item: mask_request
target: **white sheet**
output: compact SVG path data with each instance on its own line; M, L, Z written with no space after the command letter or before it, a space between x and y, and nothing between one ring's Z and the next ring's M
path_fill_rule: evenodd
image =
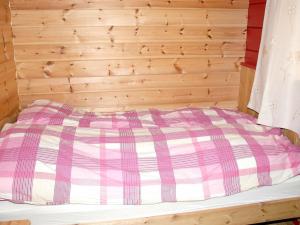
M79 223L84 223L101 221L118 220L142 217L155 216L160 215L195 211L232 206L259 202L282 199L296 197L300 197L300 176L297 176L281 184L267 187L263 187L244 192L234 195L226 197L211 199L205 201L189 202L167 203L152 205L130 206L107 206L85 205L72 205L50 206L19 205L4 201L0 202L0 221L24 219L29 219L33 225L65 225Z

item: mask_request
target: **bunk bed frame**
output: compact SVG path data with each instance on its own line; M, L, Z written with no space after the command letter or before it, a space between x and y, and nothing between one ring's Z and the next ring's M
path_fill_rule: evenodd
M213 209L197 211L196 212L182 213L158 216L139 218L135 219L110 221L79 224L76 225L141 225L145 224L152 225L209 225L225 225L223 224L232 225L253 224L258 223L298 218L300 217L300 195L299 197L293 198L249 204L245 204L236 206ZM251 90L254 78L255 71L246 67L242 67L241 76L241 81L239 103L239 110L255 116L257 115L255 112L247 108L247 104L249 100ZM0 225L30 225L30 221L26 220L18 221L0 222ZM295 144L299 144L299 139L293 132L285 131L287 135Z

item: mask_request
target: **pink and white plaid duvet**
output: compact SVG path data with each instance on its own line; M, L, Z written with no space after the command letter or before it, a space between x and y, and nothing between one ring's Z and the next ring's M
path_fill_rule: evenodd
M279 135L279 130L256 125L255 120L244 114L229 110L188 108L171 111L154 110L96 115L92 113L81 113L67 106L47 101L37 101L21 113L17 122L6 126L0 135L0 198L18 203L51 204L79 203L84 204L149 204L165 202L202 200L214 197L230 195L256 187L280 183L293 176L300 174L300 149L290 144L287 139Z

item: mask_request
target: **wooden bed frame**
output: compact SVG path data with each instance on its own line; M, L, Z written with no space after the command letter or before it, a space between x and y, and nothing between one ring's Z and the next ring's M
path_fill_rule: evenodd
M228 225L235 225L250 224L281 220L297 218L300 217L300 195L299 197L251 204L246 204L237 206L214 209L204 210L194 212L174 214L159 216L139 218L135 219L100 222L81 224L76 225L142 225L146 224L153 225ZM247 108L254 77L255 71L246 67L242 67L241 74L241 80L239 104L239 110L257 117L257 113ZM30 225L30 221L26 220L18 221L0 222L0 225ZM295 144L299 143L299 139L296 134L295 134L290 131L284 131L287 135Z

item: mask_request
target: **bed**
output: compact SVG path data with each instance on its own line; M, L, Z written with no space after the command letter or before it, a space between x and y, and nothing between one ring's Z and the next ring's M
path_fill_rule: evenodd
M243 209L236 207L240 205L247 206L264 202L295 198L300 195L300 176L298 176L278 185L259 188L244 192L235 195L202 201L196 201L172 203L167 203L151 205L128 206L108 205L104 206L94 205L77 205L41 206L22 204L18 205L8 202L0 202L0 220L19 220L26 218L30 220L32 225L64 225L78 223L91 223L97 221L107 225L106 221L118 221L121 225L120 221L136 219L143 217L145 218L152 217L160 217L166 215L179 215L183 213L208 212L206 211L218 210L230 207L235 209L235 213L227 216L221 215L227 220L232 222L249 220L250 215L248 210L248 215L243 215ZM263 213L259 210L257 215L252 222L259 222ZM215 224L222 224L216 220ZM286 209L293 209L291 206Z
M6 184L1 190L0 196L3 200L0 205L0 220L30 219L34 225L43 220L43 224L71 224L95 222L101 224L128 224L166 224L175 222L179 224L208 224L213 215L214 223L234 223L239 224L297 217L299 216L299 192L300 152L298 147L291 145L287 139L279 135L280 130L256 125L253 117L231 110L190 108L165 111L155 110L97 115L93 113L78 111L69 106L48 101L37 101L21 113L16 124L7 124L2 133L2 147L24 149L28 148L38 150L36 146L40 147L38 162L34 169L31 164L18 160L14 161L19 166L11 166L12 170L2 169L2 183ZM130 173L120 175L120 171L109 170L110 178L105 180L93 177L86 165L92 168L95 149L85 152L86 142L110 152L104 156L115 154L109 168L117 166L114 160L121 158L126 171L139 172L138 178ZM85 167L75 172L75 177L70 175L70 160L66 151L60 158L54 153L58 148L58 137L68 140L75 137L69 134L75 130L79 138L73 150L82 155L88 154L90 161L86 158L80 162L85 162ZM216 154L220 163L217 167L214 163L202 167L200 175L195 169L199 166L187 166L186 162L192 165L198 160L205 162L204 158L193 159L193 152L185 152L186 149L201 149L200 144L207 147L205 156L208 162L214 162ZM152 157L156 148L166 148L169 156L157 153L159 160L173 162L167 165L163 164L157 170L166 174L157 174L148 165L159 166L159 162L148 162L144 160ZM4 158L14 157L9 153L4 156L2 152L2 163L1 168L10 168ZM53 157L60 160L61 169L51 168ZM120 154L117 150L121 148L126 151L132 147L131 142L138 146L135 150ZM4 173L20 174L20 179L13 180ZM251 209L257 216L252 218L244 217ZM29 138L25 147L20 148L25 135ZM222 154L213 151L212 142L221 150ZM29 177L35 185L25 189ZM25 154L29 160L37 156L18 152L21 156ZM68 142L62 142L64 149L70 149ZM24 174L23 166L33 174ZM274 149L280 157L273 158ZM235 154L233 158L226 158L231 152ZM206 171L206 183L199 178L205 176ZM142 166L137 170L137 160ZM62 171L60 175L55 174L55 170ZM29 203L38 205L17 204L15 203ZM56 216L63 211L65 216ZM137 189L141 182L144 187ZM108 184L110 180L114 180L114 184ZM63 127L67 128L66 132L62 132ZM109 142L109 146L100 144ZM252 152L260 148L261 152ZM53 151L51 155L43 153ZM90 184L88 180L98 183ZM123 146L118 145L121 139ZM170 174L170 169L176 172ZM167 179L173 175L173 180ZM155 147L154 142L160 143ZM76 157L72 160L73 166ZM65 182L66 175L69 180Z

